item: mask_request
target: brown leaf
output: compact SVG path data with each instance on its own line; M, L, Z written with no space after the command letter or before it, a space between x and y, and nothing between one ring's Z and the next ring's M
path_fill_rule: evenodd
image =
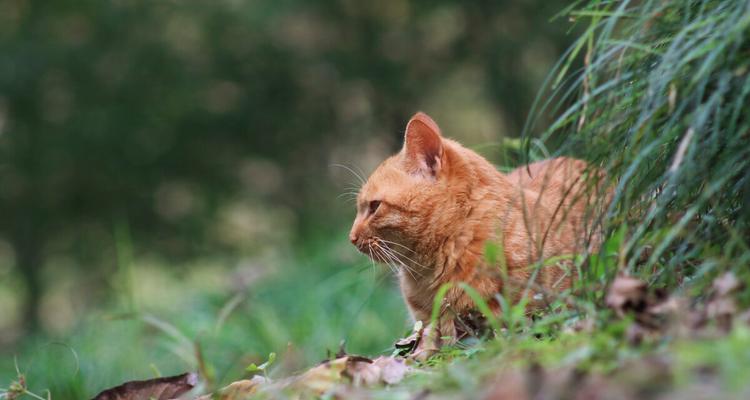
M741 289L743 285L731 271L725 273L714 279L712 284L713 292L711 299L706 306L706 311L707 317L715 320L719 329L725 333L730 331L732 327L732 320L738 312L738 308L735 300L733 297L733 293Z
M620 317L630 311L640 312L646 307L647 288L646 283L636 278L625 275L620 275L614 281L611 286L606 299L607 305L615 311Z
M737 306L734 299L730 297L719 297L712 300L707 304L706 311L709 318L713 318L716 322L718 327L725 333L729 332L732 327L732 320L737 311Z
M219 397L213 397L222 400L239 400L247 398L256 393L259 387L270 382L270 380L260 375L256 375L249 380L242 380L234 382L223 388L219 392Z
M661 315L672 315L686 312L688 307L686 299L678 296L673 295L665 299L665 300L649 306L647 311L652 314Z
M346 358L346 367L342 372L342 376L349 378L354 386L370 386L379 382L380 374L380 368L374 364L372 360L362 357L350 357L352 356Z
M174 399L186 393L195 387L198 381L198 376L194 373L186 373L181 375L138 381L130 381L116 387L105 390L98 394L93 400L165 400Z
M731 316L737 312L737 307L734 299L730 298L717 298L707 304L707 310L708 316L713 318L730 315Z
M409 370L405 360L400 358L388 357L380 356L372 363L380 369L380 380L384 383L391 385L398 383L401 381Z
M344 357L322 363L294 379L292 384L295 389L316 395L321 395L339 390L348 387L363 387L381 384L394 384L400 382L410 369L404 359L389 357L380 357L374 361L365 357L349 355Z
M417 321L413 328L412 334L404 338L398 340L393 346L397 349L399 355L405 356L412 353L417 347L419 343L422 336L423 330L423 325L421 321Z
M405 338L401 339L394 344L400 356L408 357L410 359L420 361L424 361L438 352L442 344L439 330L430 324L424 327L422 321L417 321L414 326L412 334Z
M320 395L330 391L342 382L343 375L347 368L354 368L348 364L365 363L371 363L372 361L363 357L361 358L354 356L355 358L351 360L352 356L347 356L340 358L325 362L307 371L294 379L293 386L298 390L309 392Z
M324 393L338 383L342 372L346 366L345 360L340 359L329 362L326 362L305 372L295 383L295 386L305 389L309 389L320 394Z
M735 291L741 288L741 283L736 277L734 273L730 271L725 273L717 278L713 281L713 287L716 292L716 295L720 297L726 296Z

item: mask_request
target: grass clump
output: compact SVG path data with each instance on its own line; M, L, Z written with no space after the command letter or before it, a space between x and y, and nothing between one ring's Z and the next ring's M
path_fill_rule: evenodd
M624 226L628 227L619 269L645 278L652 284L671 287L691 287L699 294L721 272L732 270L745 282L749 281L750 232L750 176L747 172L750 165L750 103L750 4L742 1L692 0L691 1L598 1L578 2L567 11L572 18L587 28L551 74L544 93L551 92L553 96L541 96L530 122L543 110L556 110L559 117L541 133L540 141L554 147L562 154L573 154L603 166L616 178L614 197L607 213L610 235ZM536 130L532 122L525 128L528 135ZM582 57L584 66L576 70L572 68Z

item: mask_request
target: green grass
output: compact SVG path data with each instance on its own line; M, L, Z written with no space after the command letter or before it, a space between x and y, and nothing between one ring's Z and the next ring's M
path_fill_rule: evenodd
M337 243L316 250L310 255L284 265L270 266L271 272L242 291L234 293L222 286L209 283L219 274L227 275L228 270L195 267L190 274L183 275L177 269L158 269L151 265L139 269L137 261L133 269L134 282L141 292L135 295L138 310L133 314L120 312L117 304L110 304L88 314L72 332L60 337L37 336L25 339L19 347L0 357L0 387L6 387L14 377L14 355L35 394L49 388L55 399L78 399L91 397L99 391L126 381L200 370L207 373L215 386L221 386L243 377L248 364L262 362L270 352L276 352L282 361L276 364L276 374L287 374L304 369L328 357L327 351L335 353L343 339L349 351L372 355L390 351L391 345L410 325L401 299L391 277L349 249ZM202 364L195 355L198 348L201 352Z
M602 166L614 177L615 198L608 212L607 229L612 232L624 225L629 226L620 269L644 277L652 284L679 288L688 282L693 290L701 291L721 272L732 270L749 283L750 243L750 212L747 205L750 200L750 145L750 108L747 103L750 90L750 7L747 2L706 0L674 1L644 1L583 1L571 6L570 16L588 28L550 75L547 86L541 93L527 126L527 134L540 133L539 141L562 154L573 154ZM548 127L536 128L533 123L540 110L555 110L559 117ZM584 61L581 69L575 69L574 59Z
M575 388L576 381L566 374L575 371L583 377L589 376L604 377L606 383L599 389L599 395L614 393L621 388L633 394L683 392L700 387L701 371L709 370L717 372L713 378L719 387L710 393L734 398L748 392L747 379L750 375L750 354L746 350L750 342L750 330L742 327L725 339L718 341L711 339L682 339L629 347L622 339L624 324L616 324L590 333L564 333L547 338L528 335L519 337L501 337L491 341L476 343L468 349L454 348L444 349L427 372L416 373L395 390L402 399L426 389L447 397L475 398L498 383L508 384L503 379L503 375L513 372L529 378L535 368L543 369L545 375L538 385L549 385L556 389ZM386 399L392 392L380 393ZM656 363L657 358L663 363Z

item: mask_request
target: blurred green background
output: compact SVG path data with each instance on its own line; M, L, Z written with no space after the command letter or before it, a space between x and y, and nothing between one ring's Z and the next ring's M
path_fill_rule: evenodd
M554 18L566 1L449 1L259 0L175 1L99 0L55 1L5 0L0 1L0 377L4 386L14 377L14 356L33 389L51 388L55 398L84 398L122 381L203 368L217 384L241 377L244 366L278 352L281 370L295 371L323 358L346 339L348 351L369 354L383 353L410 324L392 277L355 252L345 237L355 210L343 195L358 184L349 168L365 176L387 155L399 149L406 119L418 109L432 114L447 134L482 152L499 165L516 165L522 157L502 143L519 135L538 89L552 66L575 37L571 21Z

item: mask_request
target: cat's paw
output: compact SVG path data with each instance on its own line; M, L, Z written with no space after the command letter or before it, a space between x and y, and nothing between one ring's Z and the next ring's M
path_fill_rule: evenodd
M454 333L449 331L447 336L439 329L434 325L430 323L424 325L421 321L417 321L411 335L397 341L395 345L398 354L412 360L423 362L439 352L442 346L455 343L456 339Z
M423 362L427 360L434 355L438 353L442 344L439 330L435 328L433 324L428 324L421 330L420 339L413 351L408 357L416 361Z

